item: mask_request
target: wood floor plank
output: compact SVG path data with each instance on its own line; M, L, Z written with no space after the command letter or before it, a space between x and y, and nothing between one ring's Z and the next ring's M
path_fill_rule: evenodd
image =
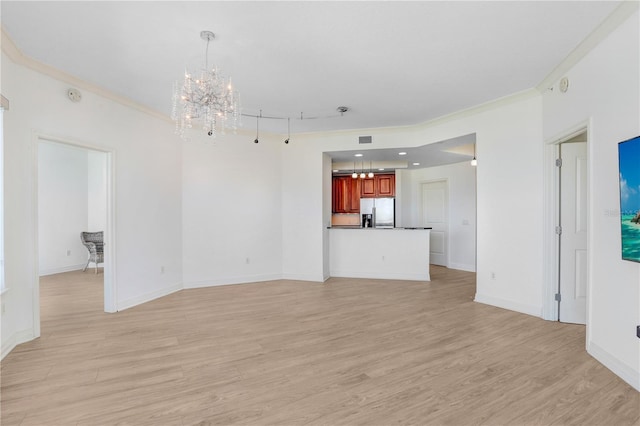
M439 425L640 425L640 394L588 355L584 349L585 327L551 322L474 302L475 274L432 266L430 282L333 278L324 283L277 281L185 290L116 314L102 313L102 274L71 272L41 278L41 338L18 346L0 365L0 419L2 425L268 425L381 425L394 424Z

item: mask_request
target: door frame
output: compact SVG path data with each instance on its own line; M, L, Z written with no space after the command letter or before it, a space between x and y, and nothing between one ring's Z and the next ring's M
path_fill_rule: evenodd
M587 138L587 245L588 253L587 257L589 263L587 272L586 307L587 341L589 341L589 332L591 300L590 294L593 259L593 252L591 248L592 223L591 216L593 209L590 193L593 167L592 162L592 119L590 118L571 127L544 141L544 230L543 241L544 246L543 255L543 276L544 280L543 291L543 319L557 321L559 317L558 304L554 297L559 288L559 278L558 273L560 265L559 258L559 237L556 233L556 228L559 224L559 175L559 168L555 166L555 161L558 157L560 144L566 142L582 133L586 132Z
M117 312L116 259L115 260L116 246L115 191L115 151L102 147L64 137L59 137L35 131L32 135L31 149L32 153L31 159L31 206L31 217L33 233L32 238L33 256L34 260L31 279L32 287L33 331L34 338L39 337L41 333L40 320L39 256L38 186L39 182L38 170L39 148L40 143L53 142L73 147L101 152L106 154L106 192L107 196L106 207L106 223L104 239L109 244L105 244L104 281L104 311L108 313Z
M450 201L449 180L446 176L441 178L437 178L424 180L419 180L417 188L417 199L419 203L419 220L415 223L423 223L424 212L423 197L423 185L426 184L438 182L444 182L446 190L447 215L446 220L447 219L445 240L446 250L446 267L449 268L451 255L450 244L450 228L451 224L450 217Z

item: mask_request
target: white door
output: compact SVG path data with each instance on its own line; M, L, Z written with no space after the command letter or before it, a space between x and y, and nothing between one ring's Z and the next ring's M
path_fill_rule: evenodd
M587 142L578 143L565 143L560 146L560 150L562 161L560 172L560 257L559 286L560 290L559 313L559 320L563 322L586 324L587 259Z
M430 235L430 263L435 265L448 266L448 201L447 180L437 181L423 183L421 188L422 194L422 220L423 226L432 228Z

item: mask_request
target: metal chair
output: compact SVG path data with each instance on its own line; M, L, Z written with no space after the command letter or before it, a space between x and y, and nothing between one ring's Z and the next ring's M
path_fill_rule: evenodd
M104 263L104 248L103 231L98 232L81 232L80 236L83 245L87 248L88 252L88 258L87 263L83 269L83 273L86 270L90 262L95 262L95 273L98 274L98 263Z

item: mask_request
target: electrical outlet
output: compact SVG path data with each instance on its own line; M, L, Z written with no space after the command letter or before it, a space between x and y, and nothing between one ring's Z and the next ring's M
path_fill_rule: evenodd
M247 264L250 264L250 259L248 256L245 260L246 265Z
M160 273L163 274L164 274L165 270L165 268L166 267L162 266L160 268Z
M67 257L68 256L71 256L71 250L68 249L66 252Z
M496 279L496 275L495 272L491 272L491 279L494 280Z
M385 261L385 256L382 256L382 261Z

